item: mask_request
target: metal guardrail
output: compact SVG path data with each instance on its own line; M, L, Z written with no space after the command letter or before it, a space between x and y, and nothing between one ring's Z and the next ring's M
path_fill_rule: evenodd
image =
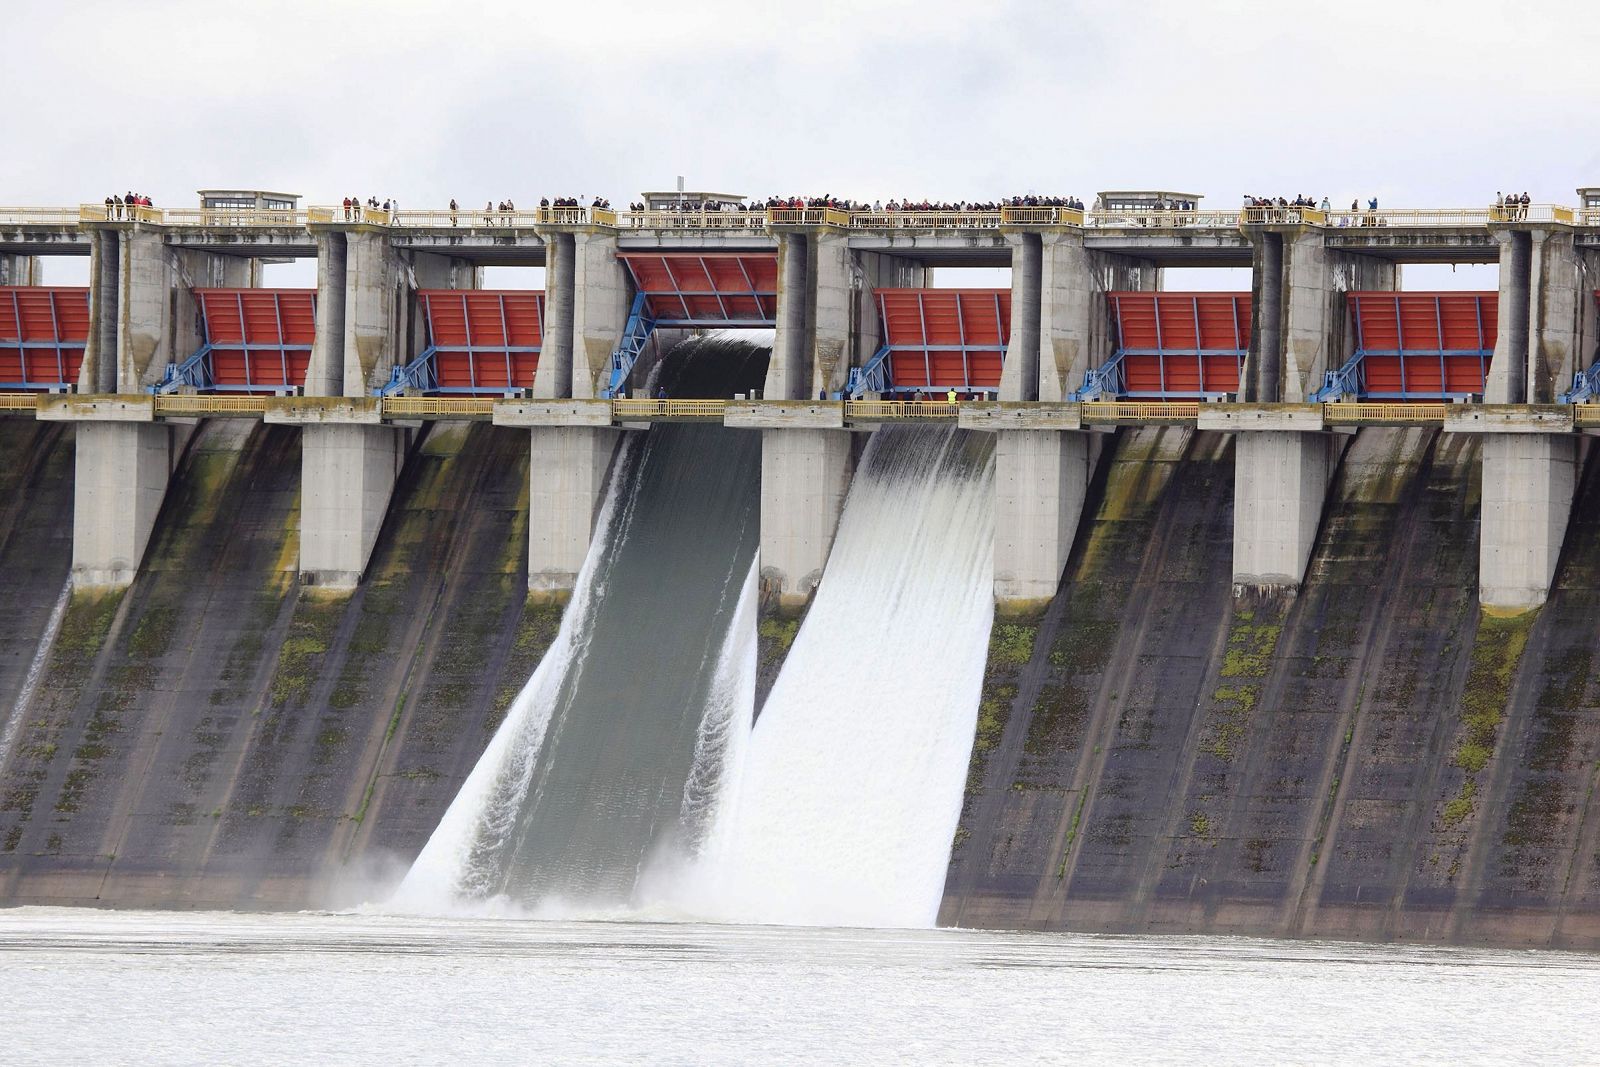
M1323 405L1325 422L1332 424L1417 424L1442 423L1451 405L1440 403L1392 403L1334 402Z
M154 396L154 414L158 416L194 416L198 417L223 415L254 416L263 414L266 410L268 397L254 395L188 394L173 393Z
M1595 404L1576 404L1572 407L1575 426L1582 427L1600 426L1600 403Z
M767 211L764 207L745 210L707 211L627 211L617 213L617 227L626 230L677 230L764 233L767 221Z
M33 207L0 207L0 225L25 225L76 226L82 219L82 210L77 208Z
M382 417L450 418L455 417L492 416L497 397L489 396L392 396L381 399L380 410Z
M849 226L851 217L850 212L833 208L811 208L772 208L767 210L767 220L769 225L827 225L845 228Z
M1600 209L1587 209L1581 212L1578 222L1579 225L1588 226L1600 226Z
M844 417L848 419L871 420L886 420L916 418L957 418L960 404L946 401L892 401L846 400L844 404Z
M1084 217L1084 226L1097 229L1237 229L1241 222L1241 211L1237 208L1222 210L1088 211Z
M42 394L31 393L0 393L0 411L34 411L37 407L37 397Z
M1082 418L1084 422L1107 423L1159 423L1189 421L1197 418L1200 406L1199 401L1094 401L1082 403Z
M1326 224L1328 214L1319 209L1302 205L1292 206L1253 206L1243 208L1240 217L1240 222L1246 224L1305 224L1322 225Z
M1003 206L1000 212L1002 225L1062 225L1081 226L1085 225L1085 213L1083 209L1054 206Z
M619 399L611 400L613 417L620 420L646 418L693 418L722 419L729 401L720 399Z
M999 211L951 212L923 211L858 212L848 214L848 227L853 230L888 231L962 230L999 229L1003 214Z

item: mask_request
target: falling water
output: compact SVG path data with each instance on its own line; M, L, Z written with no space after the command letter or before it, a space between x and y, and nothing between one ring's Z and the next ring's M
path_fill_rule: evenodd
M406 878L395 903L428 911L453 902L502 902L547 913L601 911L635 904L641 874L676 850L692 854L707 833L724 756L749 718L739 710L742 660L734 651L754 642L752 574L759 536L760 435L716 425L652 426L613 477L613 494L558 637ZM748 346L696 341L696 353L741 352ZM748 638L729 637L736 622L749 631Z
M733 920L803 924L890 926L932 925L936 917L972 745L992 614L993 438L952 429L880 429L867 449L853 483L821 586L753 732L727 816L701 879L705 910Z

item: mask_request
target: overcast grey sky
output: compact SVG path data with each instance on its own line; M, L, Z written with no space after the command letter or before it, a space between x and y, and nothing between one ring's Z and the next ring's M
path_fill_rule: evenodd
M8 94L0 199L17 204L70 204L133 188L166 205L189 205L200 186L272 187L324 204L349 194L395 197L407 207L597 192L619 202L685 175L690 186L750 194L827 192L854 197L990 198L1028 190L1090 197L1100 188L1155 187L1200 192L1212 203L1235 203L1243 193L1379 198L1387 206L1455 206L1491 200L1497 189L1529 189L1535 201L1572 203L1574 186L1600 183L1600 19L1588 1L1365 0L1287 5L1231 0L1045 3L1028 0L810 0L784 6L699 0L674 3L290 0L257 3L210 0L1 0Z

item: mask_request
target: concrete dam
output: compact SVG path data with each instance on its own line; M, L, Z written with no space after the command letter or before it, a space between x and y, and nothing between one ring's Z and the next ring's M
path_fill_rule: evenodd
M1600 425L1600 202L1577 208L1324 212L1309 208L1025 207L903 214L810 208L456 213L268 207L0 209L0 722L0 903L231 909L390 906L844 925L930 925L1600 947L1600 483L1587 441ZM1495 263L1494 292L1407 291L1406 265ZM1249 267L1248 292L1172 291L1172 268ZM315 289L264 287L264 263L315 258ZM941 288L939 271L1009 267L1009 288ZM543 289L486 289L485 268L542 267ZM87 287L46 284L57 256L88 257Z

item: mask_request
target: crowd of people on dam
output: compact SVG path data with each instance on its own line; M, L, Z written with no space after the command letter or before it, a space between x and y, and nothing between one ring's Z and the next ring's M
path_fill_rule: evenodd
M1519 221L1527 219L1531 199L1527 190L1521 193L1503 194L1496 191L1494 221Z
M367 211L382 213L392 223L398 212L398 201L391 198L380 201L374 196L370 196L364 201L359 196L344 198L342 204L344 220L349 221L361 221Z
M154 206L153 200L145 195L130 191L123 195L112 195L105 198L104 203L107 220L133 219L134 215L133 209L142 207L146 208Z

